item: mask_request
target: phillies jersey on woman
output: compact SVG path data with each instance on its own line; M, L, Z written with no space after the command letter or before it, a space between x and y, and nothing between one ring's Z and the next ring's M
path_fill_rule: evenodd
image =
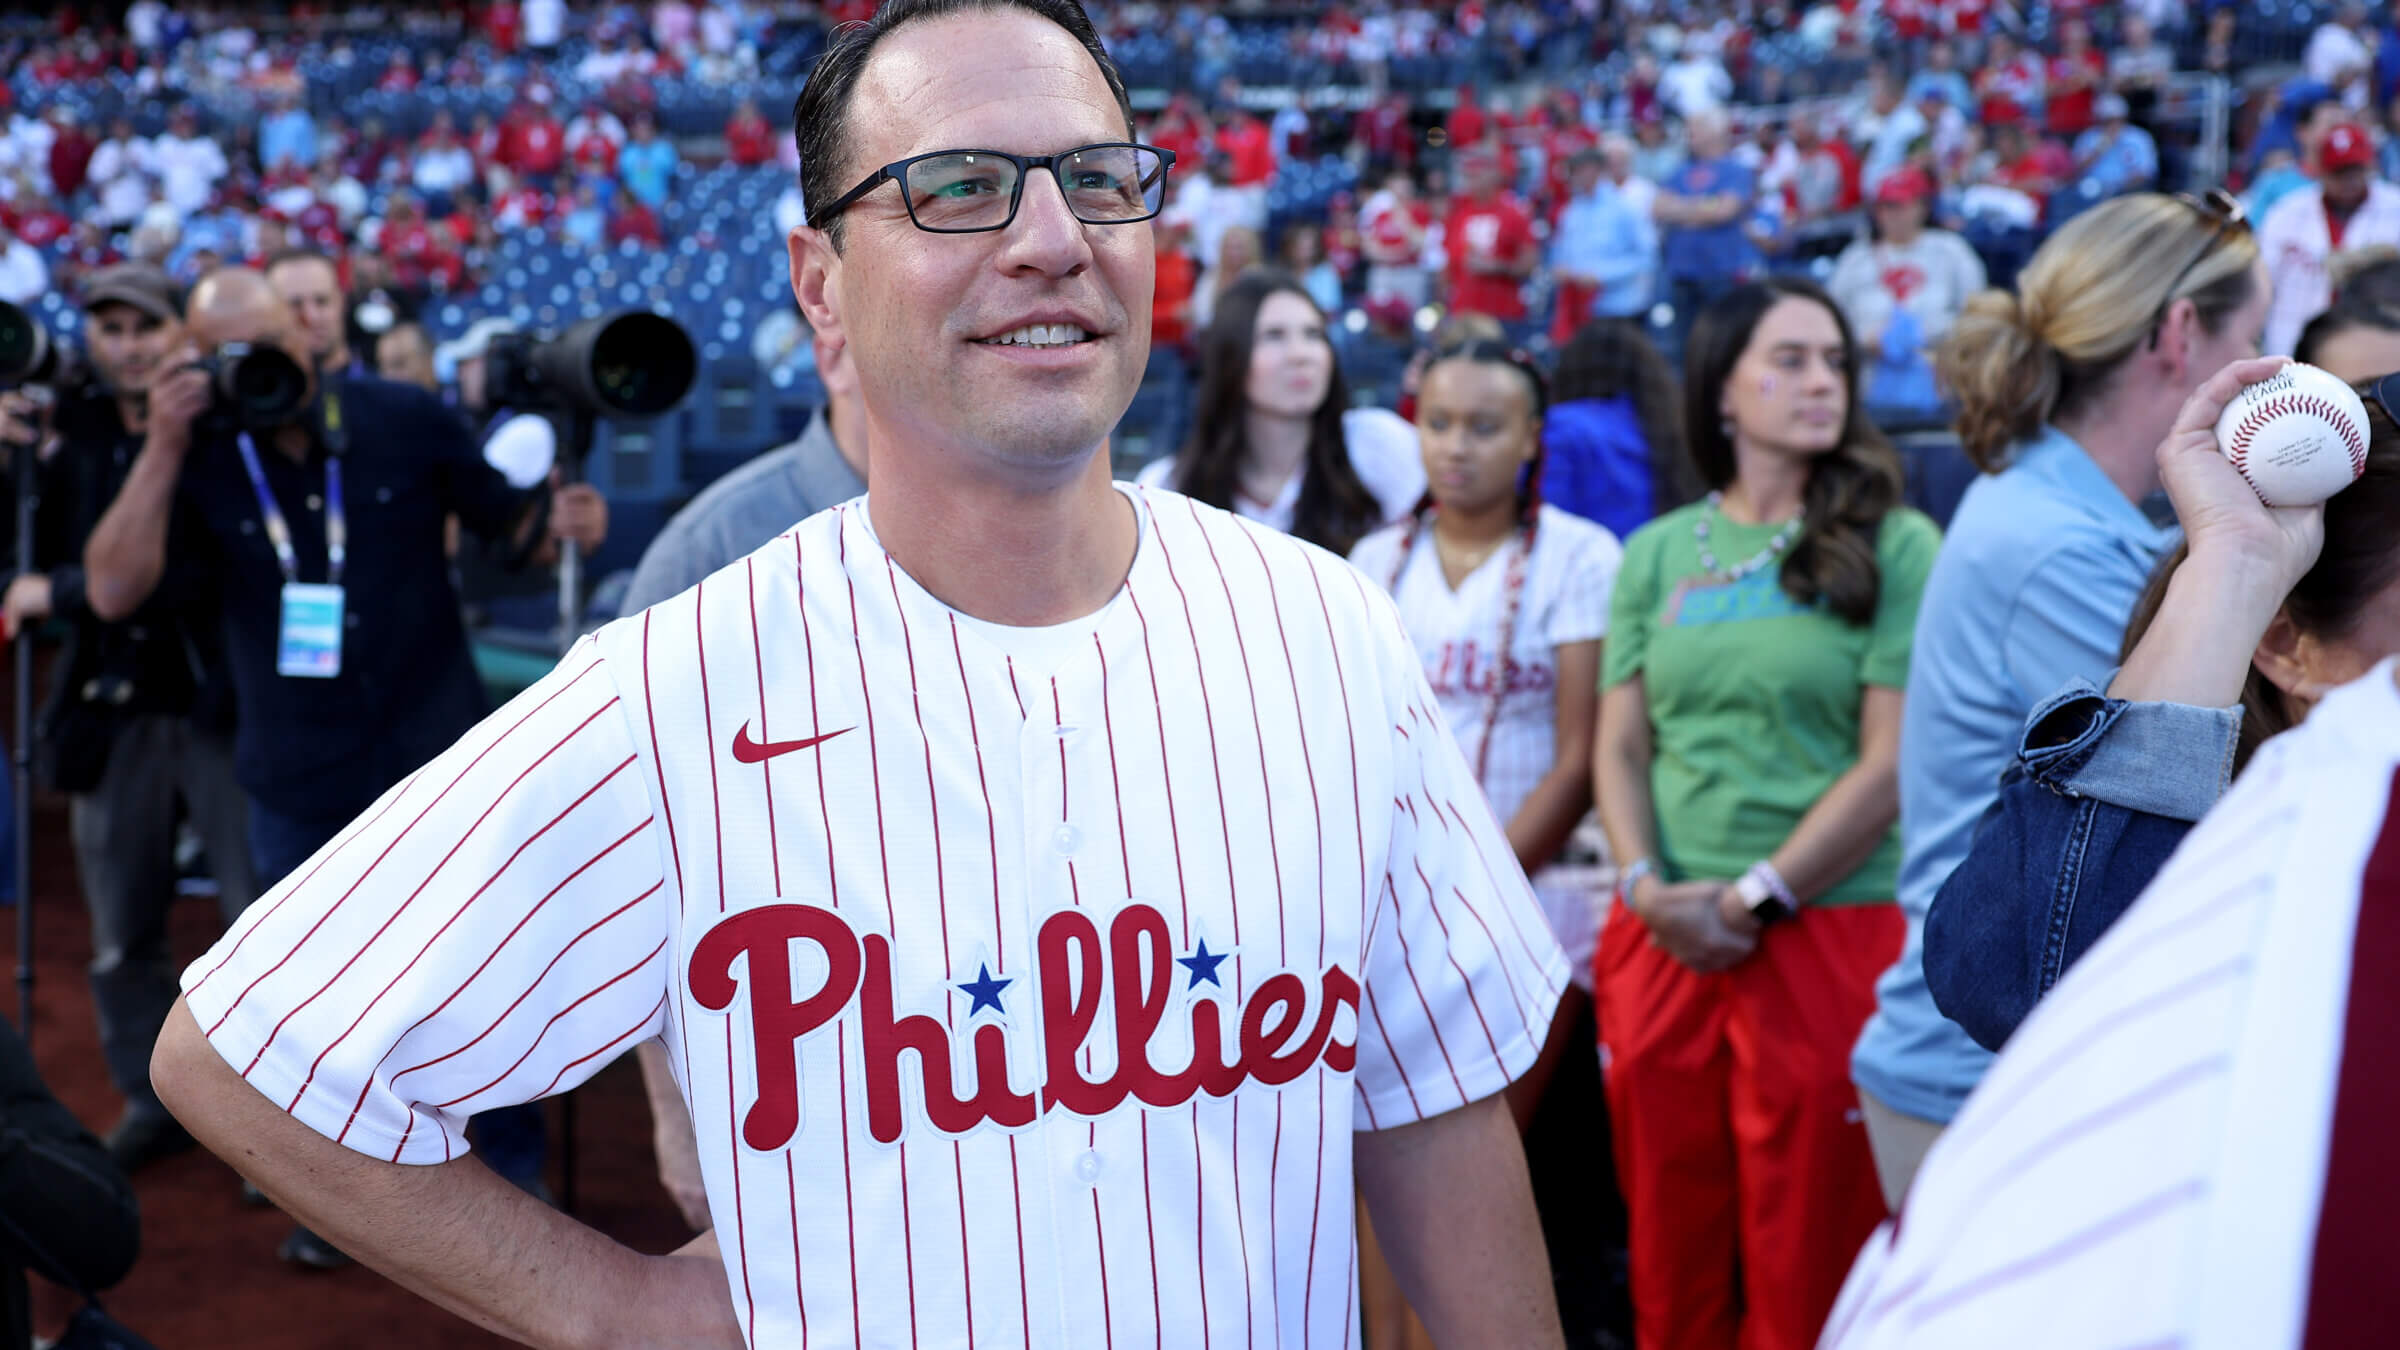
M1125 584L1077 642L1006 643L921 590L875 543L863 500L818 515L682 596L605 628L277 888L184 977L188 1003L215 1047L257 1088L329 1138L402 1163L456 1157L472 1113L570 1089L638 1041L663 1035L692 1111L735 1308L753 1345L1336 1346L1353 1330L1351 1131L1412 1123L1494 1093L1532 1062L1567 972L1385 600L1339 559L1168 492L1136 491L1142 538Z

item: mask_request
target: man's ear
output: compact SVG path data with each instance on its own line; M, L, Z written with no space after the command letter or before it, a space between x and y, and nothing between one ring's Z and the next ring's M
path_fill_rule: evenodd
M835 280L843 261L825 232L808 226L793 228L786 241L793 292L797 305L812 331L822 339L842 341L845 336Z

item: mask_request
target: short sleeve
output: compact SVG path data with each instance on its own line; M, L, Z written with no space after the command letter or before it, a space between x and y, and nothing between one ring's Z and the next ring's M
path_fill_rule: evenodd
M619 607L620 616L636 614L693 587L708 574L699 567L700 556L693 522L687 511L670 520L641 555Z
M1377 1130L1429 1118L1496 1094L1533 1065L1568 977L1567 963L1503 834L1437 708L1395 613L1379 600L1378 658L1386 681L1394 763L1393 825L1382 890L1366 934L1355 1089L1366 1127Z
M2125 629L2148 572L2129 565L2123 545L2111 540L2078 540L2060 546L2025 572L2026 579L2011 605L2001 646L2010 676L2026 707L2075 676L2100 681L2117 665Z
M1355 544L1348 559L1351 564L1373 581L1389 590L1395 564L1399 561L1398 552L1402 527L1388 526L1370 533Z
M187 1003L214 1049L261 1094L316 1131L360 1153L411 1164L443 1162L466 1151L464 1128L474 1113L568 1091L662 1026L671 965L669 898L644 767L598 647L588 637L554 670L380 800L308 862L266 894L181 979Z
M1861 661L1860 678L1863 684L1896 689L1905 689L1921 599L1940 541L1939 530L1928 517L1909 508L1898 508L1887 514L1878 538L1879 596L1867 649Z
M1136 473L1133 481L1140 487L1173 490L1171 479L1177 457L1172 453L1157 456L1142 466Z
M1413 424L1386 408L1354 408L1343 414L1342 423L1346 447L1356 473L1380 504L1384 521L1396 520L1412 511L1427 489L1420 440Z
M1624 551L1613 535L1598 525L1575 530L1572 546L1563 559L1544 640L1552 647L1604 638L1609 631L1610 603Z
M1610 599L1607 646L1604 654L1601 687L1605 691L1642 673L1657 611L1658 528L1655 524L1636 531L1625 548Z

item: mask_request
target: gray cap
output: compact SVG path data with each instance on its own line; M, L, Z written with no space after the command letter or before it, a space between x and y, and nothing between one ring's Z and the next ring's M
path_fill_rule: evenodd
M178 320L183 316L184 292L164 270L153 264L138 262L124 262L97 269L88 278L83 288L81 308L88 313L108 304L123 304L161 320Z

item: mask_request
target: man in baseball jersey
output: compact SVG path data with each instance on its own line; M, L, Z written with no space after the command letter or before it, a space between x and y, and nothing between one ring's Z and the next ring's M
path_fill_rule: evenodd
M2144 1345L2261 1350L2387 1345L2400 1321L2400 1287L2390 1279L2390 1216L2400 1204L2400 1166L2390 1145L2400 1021L2400 666L2390 659L2324 699L2301 727L2263 746L2239 782L2185 840L2147 891L2023 1024L1918 1173L1903 1212L1867 1243L1826 1329L1826 1350L2043 1346L2058 1350Z
M868 496L819 514L697 587L586 639L549 676L371 808L193 967L154 1066L162 1096L200 1138L361 1259L477 1323L536 1345L1342 1346L1354 1332L1351 1198L1363 1194L1415 1306L1445 1346L1559 1346L1524 1163L1500 1091L1532 1061L1567 972L1385 601L1346 563L1173 494L1113 485L1101 447L1143 374L1164 155L1132 144L1124 87L1072 0L895 0L830 45L795 112L811 224L789 240L796 295L816 332L846 343L860 383L874 468ZM467 1114L572 1088L626 1047L663 1035L701 1142L715 1235L669 1257L644 1257L530 1200L461 1155Z

